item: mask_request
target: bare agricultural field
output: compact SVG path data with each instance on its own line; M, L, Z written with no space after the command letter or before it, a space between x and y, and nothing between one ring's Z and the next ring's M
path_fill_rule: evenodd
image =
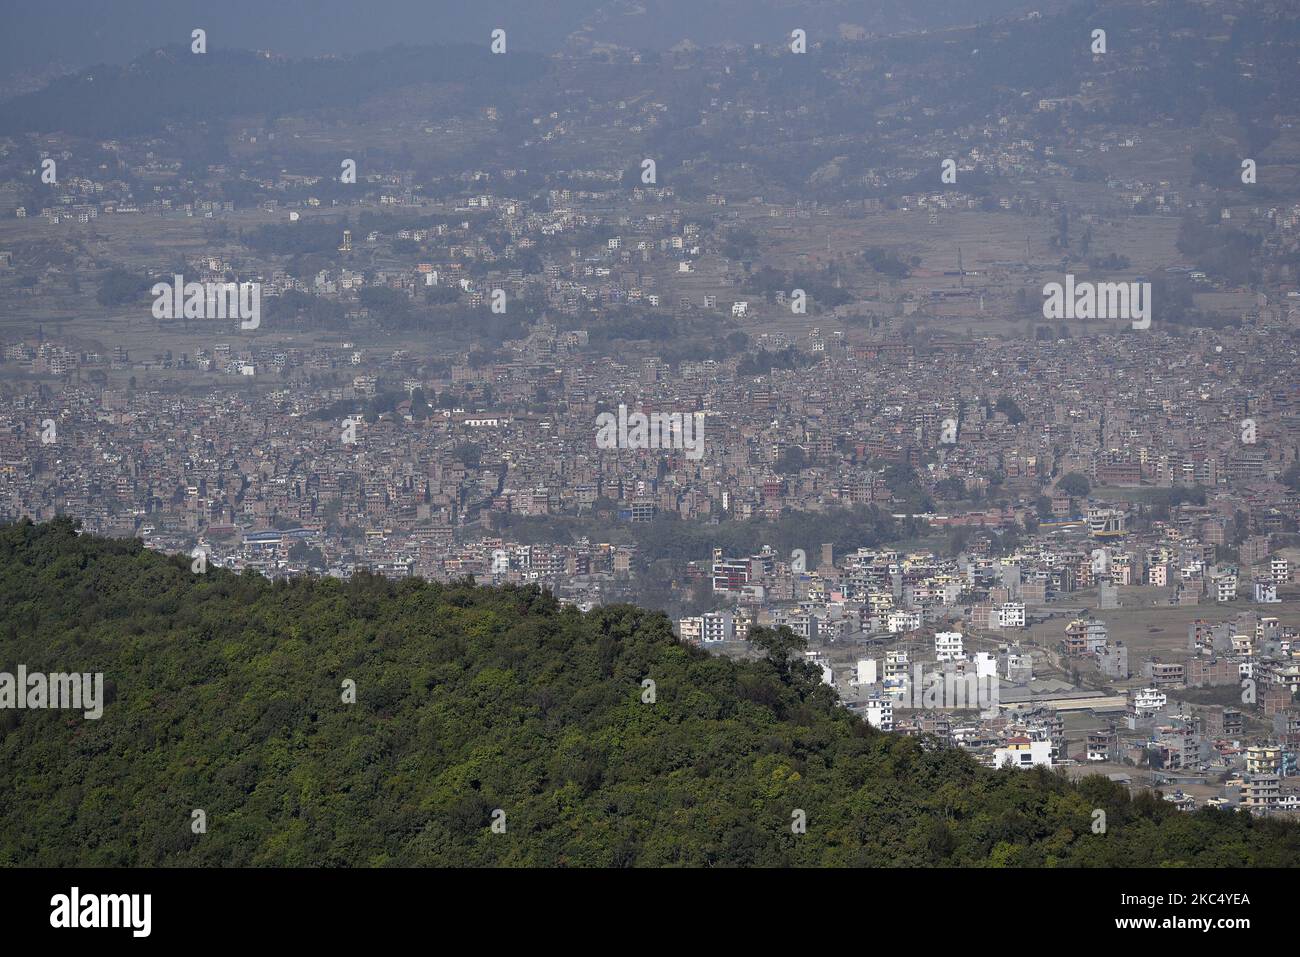
M1195 606L1137 605L1139 590L1121 588L1121 601L1132 603L1117 609L1091 609L1091 614L1106 624L1111 641L1122 641L1130 650L1129 666L1135 673L1139 672L1142 658L1153 654L1171 658L1187 657L1187 628L1194 620L1201 619L1214 623L1230 620L1242 611L1254 611L1262 615L1277 617L1282 625L1300 626L1300 600L1265 605L1242 601L1222 604L1203 604ZM1051 647L1064 638L1064 630L1072 616L1064 616L1035 624L1028 630L1039 643Z
M1062 253L1052 243L1057 226L1053 216L1028 218L1003 213L936 211L913 209L849 216L841 214L800 219L776 219L757 213L741 220L764 226L771 241L764 246L761 264L784 270L813 270L833 262L841 266L844 287L866 311L889 317L904 312L901 301L909 298L915 313L909 322L948 334L1023 337L1043 321L1036 312L1017 316L1012 306L1016 293L1023 289L1035 306L1041 303L1044 283L1063 280ZM1177 217L1124 215L1071 225L1071 256L1080 258L1083 231L1090 231L1089 257L1117 254L1129 260L1128 269L1107 271L1105 281L1130 281L1185 262L1175 247L1179 223ZM856 257L869 247L884 247L908 262L919 259L910 276L899 281L878 275ZM1063 323L1073 335L1087 335L1128 326L1128 319L1112 320L1071 320ZM849 324L832 315L822 315L817 323L824 329L846 328ZM794 332L806 329L808 324L767 315L762 316ZM1081 278L1089 278L1094 272L1080 263L1067 268ZM966 275L958 275L959 262Z
M986 270L999 262L1023 262L1027 243L1032 259L1056 259L1048 251L1054 225L1048 217L1030 219L999 213L936 211L934 224L925 210L915 209L880 212L851 217L841 215L789 220L764 220L776 240L764 248L763 262L774 267L789 269L802 260L809 265L821 265L841 257L852 257L871 247L881 247L895 252L905 260L919 256L923 273L901 282L902 291L927 291L941 281L956 283L956 277L943 277L942 272L957 270L959 246L966 270ZM868 273L862 277L862 290L876 291L877 277Z
M1176 246L1180 221L1176 216L1134 215L1119 221L1106 221L1093 224L1090 255L1103 256L1113 253L1127 258L1132 265L1128 271L1104 277L1108 280L1130 279L1139 274L1148 274L1171 265L1187 265L1186 261ZM1073 239L1078 225L1070 231Z

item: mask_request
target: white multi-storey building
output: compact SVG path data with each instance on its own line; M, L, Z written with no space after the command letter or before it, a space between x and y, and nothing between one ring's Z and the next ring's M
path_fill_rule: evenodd
M1278 603L1280 600L1277 595L1277 586L1275 583L1255 582L1253 585L1253 599L1255 603Z
M882 731L893 731L893 711L894 703L890 697L881 697L873 697L866 702L864 714L869 724Z
M702 617L687 617L679 620L679 637L684 642L692 644L699 644L702 638L703 624Z
M935 636L935 642L936 660L940 662L956 661L965 660L965 655L963 648L963 635L959 632L938 632Z
M1166 706L1168 696L1154 688L1147 688L1134 691L1134 709L1143 714L1153 714L1158 712Z
M1001 605L998 612L998 623L1001 628L1025 628L1025 606L1023 602L1006 602Z
M701 641L706 644L733 640L735 636L734 616L729 611L708 612L701 617L702 623Z
M893 634L915 631L921 627L921 614L918 612L892 611L887 618L887 630Z
M1237 596L1238 580L1236 575L1224 573L1211 578L1211 589L1216 601L1222 603L1236 600Z
M1017 737L1009 739L1004 747L997 748L994 753L994 766L1000 768L1007 765L1018 768L1025 768L1039 765L1051 767L1052 763L1052 742L1048 740L1031 740L1026 737Z
M681 618L678 624L678 632L680 639L684 642L695 644L708 644L734 640L736 636L735 616L731 612L721 611L706 613L702 616Z

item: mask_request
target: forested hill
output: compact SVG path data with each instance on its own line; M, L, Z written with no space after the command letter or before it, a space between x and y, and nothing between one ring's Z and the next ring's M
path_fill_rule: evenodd
M1123 788L1097 777L1075 787L1051 773L982 770L961 753L875 732L839 707L799 660L797 642L762 632L767 659L740 665L678 644L665 617L623 605L580 614L534 588L488 588L372 578L275 582L218 571L192 575L188 559L157 556L134 542L78 536L70 521L0 527L0 671L104 672L108 702L99 721L68 710L0 710L0 863L12 865L1044 865L1293 865L1300 861L1300 828L1226 812L1179 813L1156 798L1129 801ZM1093 809L1106 810L1107 832L1091 833ZM796 808L807 813L807 833L791 832ZM206 833L194 833L195 809L206 813ZM356 704L342 701L348 679L356 682ZM643 679L654 681L655 701L644 703Z
M455 111L466 112L539 77L546 65L540 55L521 52L509 58L493 56L485 43L477 46L410 47L402 46L347 59L325 58L294 60L267 57L245 50L215 50L202 56L193 56L185 45L163 48L143 55L124 67L102 65L57 79L44 88L0 103L0 135L59 130L79 136L118 137L162 129L170 123L208 123L235 116L260 115L275 116L320 108L335 110L355 107L367 97L418 84L456 84Z

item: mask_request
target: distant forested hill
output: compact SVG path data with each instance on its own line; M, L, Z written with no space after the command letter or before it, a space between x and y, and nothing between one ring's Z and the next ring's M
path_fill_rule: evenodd
M1300 858L1300 828L1227 812L1179 813L1157 798L1130 800L1122 787L1097 777L1074 787L1055 773L982 770L963 753L872 730L843 710L805 668L794 636L762 632L767 658L743 665L679 645L665 617L622 605L580 615L535 588L488 588L372 578L278 582L220 572L192 575L188 559L161 557L134 542L78 536L70 520L0 527L0 670L104 672L112 698L97 722L67 711L0 711L0 863L12 865L1035 865L1295 865ZM1107 811L1107 833L1090 832L1093 809ZM207 834L192 833L193 810L206 812ZM807 813L807 833L792 834L792 813ZM346 679L356 682L356 704L340 700ZM655 681L655 703L643 703L643 679ZM491 830L495 810L505 811L505 833Z
M7 4L4 32L0 32L0 67L30 68L54 60L78 65L127 62L145 48L188 40L192 29L202 26L215 46L273 50L290 56L353 55L402 43L486 43L491 29L506 28L513 48L549 53L574 45L616 43L639 49L658 49L686 40L702 45L767 41L787 36L794 27L806 28L811 39L835 34L842 23L877 32L941 27L974 22L1020 10L1050 10L1065 0L637 0L474 0L276 0L275 4L254 0L140 0L60 0L55 4Z
M1295 68L1300 19L1291 5L1265 5L1245 18L1200 4L1076 4L1041 18L987 21L968 29L923 31L859 41L842 16L945 23L982 19L1021 5L1011 0L931 0L922 8L911 0L835 0L797 5L786 0L659 0L586 9L594 0L575 0L574 13L591 13L573 57L548 58L512 40L507 56L492 55L486 31L469 43L448 42L460 34L414 27L400 36L409 45L345 56L273 57L239 47L258 43L258 34L214 32L209 52L196 56L180 41L141 55L127 65L100 64L0 103L0 137L56 131L102 139L166 131L202 153L206 165L229 161L206 141L229 135L224 122L234 117L267 120L316 111L315 124L341 122L343 131L379 107L407 116L466 115L490 104L498 109L494 140L509 152L534 134L533 119L551 112L580 115L606 98L653 99L664 111L643 137L665 170L704 156L731 161L739 154L789 186L809 187L809 176L833 161L843 178L892 161L868 152L844 160L844 144L825 134L865 136L882 124L908 127L921 136L991 117L1031 114L1042 135L1071 135L1079 124L1196 126L1207 110L1228 110L1238 119L1240 147L1209 143L1196 169L1211 181L1224 174L1221 160L1269 145L1300 92L1300 73ZM647 57L643 63L607 62L597 39L605 33L674 43L687 23L686 32L713 38L745 34L749 39L730 53ZM797 109L799 147L716 115L701 124L702 94L711 85L723 100L757 104L772 117ZM1098 68L1088 38L1101 21L1110 33L1105 70ZM816 47L805 56L785 55L791 29L806 29ZM1038 110L1042 98L1064 98L1058 110ZM917 116L905 105L920 95L927 108ZM618 138L629 147L643 139L625 128ZM896 70L903 88L880 82Z
M352 58L282 59L241 50L211 50L203 56L192 55L187 47L170 47L145 54L126 66L101 65L77 75L62 77L41 90L0 103L0 135L58 130L84 136L117 137L158 130L170 123L209 123L236 116L281 115L321 108L352 110L367 97L420 83L452 83L462 85L459 99L462 109L473 109L506 89L534 81L545 69L542 56L521 51L509 57L493 56L486 43L477 46L397 47Z

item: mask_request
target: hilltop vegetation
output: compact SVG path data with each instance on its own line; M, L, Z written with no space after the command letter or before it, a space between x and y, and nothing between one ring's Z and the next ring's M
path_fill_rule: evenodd
M539 55L521 52L509 58L493 57L485 44L448 46L435 49L402 46L349 58L282 59L266 57L250 51L221 49L196 57L187 46L168 47L144 54L125 67L101 65L85 72L56 79L43 89L0 103L0 133L63 131L90 137L131 135L158 129L169 123L209 122L253 114L279 116L310 109L354 107L368 96L415 84L449 82L462 84L459 103L470 110L503 90L527 83L540 75L544 62Z
M490 588L380 579L272 581L215 570L192 575L187 558L160 556L131 541L78 536L70 520L0 528L0 670L103 671L109 700L98 722L67 711L0 711L0 774L7 786L0 814L0 863L12 865L914 865L1287 865L1300 860L1300 828L1210 809L1187 815L1150 796L1130 801L1123 787L1097 777L1075 786L1054 773L983 770L961 752L874 731L839 707L801 660L799 641L788 632L759 632L764 659L740 664L679 645L665 617L622 605L582 615L535 588ZM191 833L192 810L207 812L207 834ZM1095 807L1107 812L1106 834L1089 829ZM807 813L807 834L791 833L796 808ZM344 679L356 681L356 704L340 700ZM497 808L506 811L506 833L490 829ZM641 701L646 678L655 681L655 703Z

